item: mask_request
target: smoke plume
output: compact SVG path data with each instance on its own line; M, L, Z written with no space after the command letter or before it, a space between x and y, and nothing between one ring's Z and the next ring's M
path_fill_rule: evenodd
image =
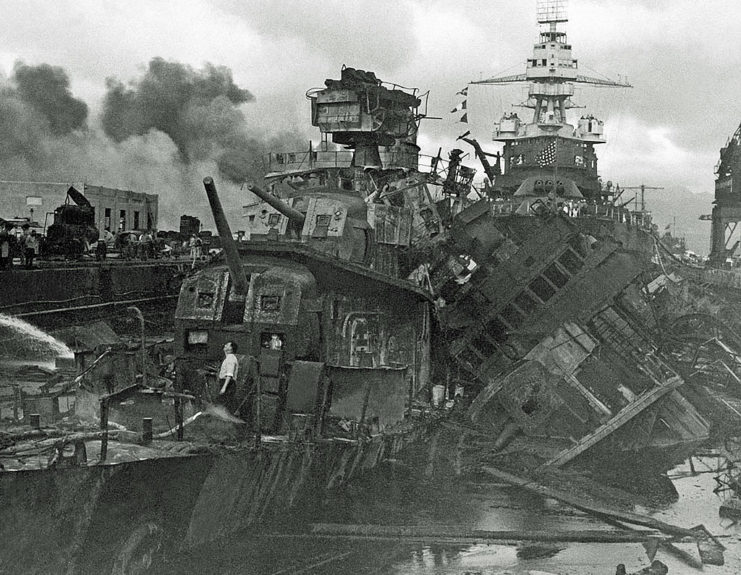
M259 141L248 136L245 118L238 106L255 99L248 90L236 86L229 69L206 64L202 70L194 70L191 66L154 58L142 78L130 82L128 87L116 78L108 78L102 118L102 124L106 134L117 142L155 130L165 133L172 139L185 163L214 159L222 175L239 183L252 175L248 162L252 156L262 154L264 150Z
M51 133L55 135L62 135L85 127L88 111L87 105L82 101L73 97L69 87L69 79L63 69L45 64L32 67L19 62L14 66L13 79L17 87L18 96L48 122Z
M185 213L210 221L201 182L204 175L212 175L221 180L220 190L222 201L234 218L239 216L239 209L247 200L237 185L249 179L259 180L264 174L263 157L271 148L285 151L305 146L303 137L284 134L270 134L267 125L250 125L239 107L255 100L251 92L235 84L230 69L208 64L197 70L185 64L154 58L140 77L125 83L116 78L108 78L100 117L88 117L88 105L71 94L69 76L62 68L45 64L33 65L17 63L10 78L0 80L0 158L3 166L2 179L87 183L159 195L160 229L176 227L179 216Z
M72 96L69 86L69 78L63 69L45 64L30 66L18 61L15 66L11 78L4 82L0 90L0 132L4 135L0 140L0 158L3 162L5 174L19 175L44 165L49 141L86 128L88 108L84 102Z

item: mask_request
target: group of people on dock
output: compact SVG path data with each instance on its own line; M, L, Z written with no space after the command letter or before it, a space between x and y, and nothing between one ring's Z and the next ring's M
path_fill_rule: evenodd
M39 256L41 247L41 238L33 228L32 230L29 224L25 224L19 229L15 226L9 224L0 225L0 271L8 270L12 268L14 264L14 259L17 255L20 260L20 265L31 270L34 266L34 260Z
M106 260L111 250L119 252L121 258L129 261L138 259L143 261L165 257L189 257L193 268L203 258L204 246L202 239L193 233L188 239L167 237L152 230L146 230L142 232L126 231L115 233L106 228L95 243L83 239L84 245L79 246L75 253L65 254L65 258L70 257L76 259L84 255L94 256L97 261ZM28 224L20 226L6 222L0 222L0 271L7 270L19 265L28 269L33 268L35 260L41 255L44 238Z
M134 232L125 232L118 235L115 239L114 244L120 251L123 258L127 260L139 259L143 261L153 258L159 257L160 253L164 247L163 243L152 230L147 230L138 235Z

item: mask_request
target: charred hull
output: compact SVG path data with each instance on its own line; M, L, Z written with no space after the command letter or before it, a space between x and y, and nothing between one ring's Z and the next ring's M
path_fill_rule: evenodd
M594 449L628 453L679 446L694 446L710 437L710 423L683 394L684 381L673 359L662 353L654 343L655 323L646 301L645 276L651 265L647 255L653 240L643 229L603 217L572 219L554 213L537 216L500 215L492 209L497 206L482 202L463 211L452 230L452 239L433 273L433 283L445 301L440 317L444 336L457 363L479 382L480 391L467 410L469 419L492 436L495 449L504 450L513 442L520 447L529 444L541 453L541 464L562 466ZM476 270L468 276L452 275L451 259L462 254L476 262Z
M4 508L2 533L6 543L0 553L0 570L27 573L73 572L90 573L138 572L137 568L152 568L180 550L200 546L259 525L290 523L290 517L308 517L314 508L319 507L328 490L337 488L388 458L393 458L423 441L427 432L420 425L413 431L399 432L363 441L323 442L296 444L275 444L229 452L215 448L209 453L186 455L172 453L121 464L99 464L80 468L0 473L0 493L7 504Z

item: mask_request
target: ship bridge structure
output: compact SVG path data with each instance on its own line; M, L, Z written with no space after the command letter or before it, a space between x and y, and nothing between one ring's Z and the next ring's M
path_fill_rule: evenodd
M539 0L537 6L537 19L540 29L538 41L534 44L532 56L528 58L525 73L491 78L470 83L481 85L502 85L528 82L527 100L518 106L532 110L531 117L522 117L516 112L508 112L494 125L493 140L504 143L502 175L498 177L496 186L505 196L517 192L521 183L528 179L543 180L540 188L547 192L565 188L564 180L572 180L586 200L599 200L601 192L594 146L605 142L603 122L592 115L582 115L575 124L569 123L566 111L577 106L572 102L575 84L605 87L632 87L627 82L591 77L580 74L577 59L572 56L572 47L565 32L558 28L567 22L567 0Z

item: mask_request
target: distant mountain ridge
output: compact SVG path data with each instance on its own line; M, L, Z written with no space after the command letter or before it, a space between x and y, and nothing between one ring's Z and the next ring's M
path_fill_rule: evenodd
M699 220L700 215L712 213L714 195L707 193L694 193L685 188L668 188L661 190L647 190L645 194L646 198L646 208L652 212L654 222L658 225L661 235L669 225L673 235L686 238L687 249L691 250L701 255L706 255L710 253L711 230L711 222ZM676 218L676 229L674 229L674 222Z

